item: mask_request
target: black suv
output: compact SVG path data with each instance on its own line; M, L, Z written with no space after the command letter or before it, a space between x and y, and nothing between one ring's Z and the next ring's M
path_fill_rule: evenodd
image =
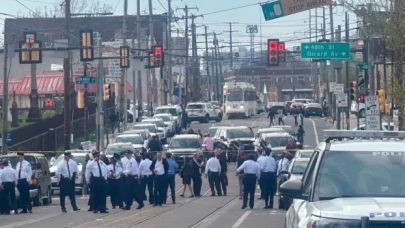
M236 155L239 147L238 144L238 140L242 143L244 147L243 151L248 153L252 153L256 155L254 143L255 137L252 129L248 127L219 127L214 138L215 142L214 144L214 148L219 148L226 151L228 157L228 161L236 161Z
M49 164L47 158L44 154L38 153L25 153L24 159L30 163L32 168L32 177L30 183L29 182L30 188L30 197L34 204L34 206L48 205L52 203L51 190L51 174L49 168ZM9 154L7 155L0 156L0 160L5 158L9 160L11 167L15 169L17 164L17 154Z

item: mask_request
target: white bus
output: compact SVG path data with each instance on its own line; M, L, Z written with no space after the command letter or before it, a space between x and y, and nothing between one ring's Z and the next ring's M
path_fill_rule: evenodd
M224 112L228 118L240 117L245 118L255 115L257 111L257 102L258 98L256 88L252 84L244 82L226 82L223 89L224 93L223 101L224 99Z

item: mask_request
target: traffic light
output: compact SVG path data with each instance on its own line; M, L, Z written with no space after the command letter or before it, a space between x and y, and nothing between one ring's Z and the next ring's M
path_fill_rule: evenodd
M129 68L130 66L129 56L130 50L129 46L121 46L120 49L120 68Z
M384 112L385 110L385 102L386 104L385 95L385 90L377 90L376 93L377 97L378 95L379 100L379 104L380 112Z
M350 84L351 89L350 90L350 98L353 102L353 99L355 102L357 95L357 83L356 81L352 81Z
M161 45L157 45L152 47L152 52L154 60L153 63L155 65L151 65L151 67L159 68L164 66L164 62L163 47Z
M364 103L365 101L365 95L364 94L360 94L359 99L359 100L360 103Z
M85 107L85 91L83 89L79 89L81 90L78 90L77 94L77 98L76 100L77 104L77 108L81 109Z
M103 86L104 90L103 88L104 92L104 99L105 101L110 99L111 95L111 84L104 84Z
M24 32L24 40L19 42L19 47L22 49L31 49L22 51L19 52L19 63L22 64L37 64L42 63L42 50L30 50L32 49L41 49L42 47L42 42L38 40L36 40L37 35L36 32Z
M268 66L279 66L279 52L278 48L279 44L279 39L268 39Z
M80 53L80 61L86 62L87 61L94 61L94 49L93 44L94 46L93 39L93 30L89 30L81 30L80 33L80 48L81 46Z
M278 43L279 59L280 61L285 62L285 44L284 42L280 42Z

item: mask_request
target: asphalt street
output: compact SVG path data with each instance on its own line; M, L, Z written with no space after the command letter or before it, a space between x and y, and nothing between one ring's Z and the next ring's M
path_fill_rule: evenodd
M181 180L179 176L176 177L176 204L172 204L170 197L162 207L153 207L146 202L146 207L141 210L136 210L137 203L130 211L123 211L119 209L112 209L108 198L109 214L94 214L87 211L88 196L77 195L77 202L81 211L73 212L68 198L66 201L68 213L61 213L58 196L54 196L52 205L48 206L34 207L32 214L25 214L0 216L0 228L23 227L37 228L72 227L145 227L163 228L220 227L228 228L263 227L277 228L284 227L285 211L277 209L278 204L277 199L274 205L276 209L262 209L265 203L261 200L255 200L255 206L252 210L248 209L241 210L242 203L238 195L238 181L234 171L236 167L232 164L229 168L228 176L229 182L227 196L221 196L211 197L207 179L203 178L202 192L204 196L199 198L189 198L190 193L186 190L186 197L179 197L182 192ZM248 119L238 120L224 120L219 123L213 122L202 124L193 121L191 128L195 131L199 129L205 134L211 126L250 126L255 130L268 126L267 114L263 113ZM304 147L308 149L315 148L318 142L323 139L322 130L332 127L322 117L305 118L304 124L305 136ZM289 115L285 120L286 125L293 125L293 118ZM260 195L260 190L256 190L256 196Z

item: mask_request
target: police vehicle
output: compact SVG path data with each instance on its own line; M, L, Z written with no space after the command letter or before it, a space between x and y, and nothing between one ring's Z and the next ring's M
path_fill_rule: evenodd
M329 227L368 227L372 228L383 227L405 227L405 181L403 181L403 175L405 171L405 132L367 131L324 130L325 141L319 144L315 150L309 162L302 179L291 179L285 182L280 188L281 194L295 199L286 214L285 228L301 228L314 227L318 228Z

